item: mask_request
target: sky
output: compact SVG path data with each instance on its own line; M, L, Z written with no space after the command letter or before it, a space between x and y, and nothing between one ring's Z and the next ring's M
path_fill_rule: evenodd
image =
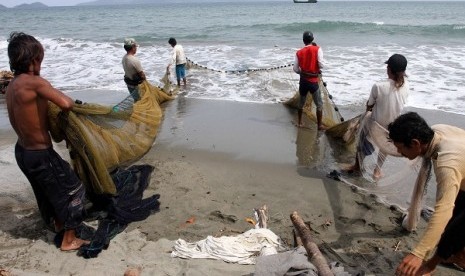
M5 6L8 7L13 7L24 3L28 4L36 2L40 2L48 6L73 6L80 3L90 2L93 0L0 0L0 4ZM194 2L194 0L183 0L187 3L190 2ZM291 1L289 0L272 0L275 1ZM447 0L435 0L438 1L449 1ZM195 2L199 2L199 0L195 0ZM329 1L327 0L319 0L322 1ZM232 2L235 0L229 0ZM259 0L253 0L256 1L261 1ZM348 1L352 1L350 0L345 0ZM461 1L465 1L465 0L461 0ZM269 1L271 0L266 0Z

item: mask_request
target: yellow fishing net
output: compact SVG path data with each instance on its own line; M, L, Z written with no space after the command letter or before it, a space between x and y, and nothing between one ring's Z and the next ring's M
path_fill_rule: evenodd
M142 157L151 147L154 141L163 115L159 104L174 98L161 89L152 85L145 80L139 87L140 100L134 103L133 98L129 96L121 102L114 106L105 106L89 103L75 104L72 111L65 114L55 105L50 103L49 116L52 137L54 141L59 142L66 138L74 168L77 173L88 189L92 189L95 194L116 194L116 189L109 172L120 166L128 165Z
M6 88L11 80L12 80L14 76L12 72L4 70L5 71L0 71L0 93L3 94L6 92Z
M322 123L326 126L330 128L340 124L344 121L337 108L332 101L332 96L330 95L322 78L320 74L319 81L319 86L322 99L323 103L322 118ZM303 112L311 119L316 122L316 107L311 96L308 96L305 104L303 108ZM287 105L296 108L298 108L300 96L299 92L297 91L294 96L290 99L283 103Z

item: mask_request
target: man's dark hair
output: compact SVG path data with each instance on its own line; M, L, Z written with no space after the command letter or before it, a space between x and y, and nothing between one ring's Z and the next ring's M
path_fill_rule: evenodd
M313 42L314 38L313 33L309 31L305 31L303 34L303 41L305 45L307 45Z
M399 116L396 120L388 125L389 137L392 141L396 142L401 143L408 147L411 145L411 141L415 139L419 140L421 144L427 144L431 142L434 136L434 132L427 123L421 116L414 112L409 112Z
M175 46L177 43L176 39L172 37L170 38L169 38L168 42L171 46Z
M131 50L132 50L133 47L138 47L135 45L125 45L123 46L126 51L129 52Z
M44 55L44 49L41 43L36 39L32 36L26 34L22 32L12 32L8 40L8 54L10 66L10 70L16 75L29 72L30 65L34 62L42 62Z

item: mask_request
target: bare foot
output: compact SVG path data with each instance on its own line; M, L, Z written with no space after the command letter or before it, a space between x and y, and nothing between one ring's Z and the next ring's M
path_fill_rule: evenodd
M355 173L356 173L360 172L360 168L358 164L358 163L355 164L347 166L344 168L342 168L342 172L343 171L350 174Z
M299 128L303 128L304 126L304 124L302 123L298 123L294 121L292 121L293 125L294 125Z
M382 169L376 168L374 170L373 177L376 181L377 180L384 176L381 170Z
M324 125L320 125L319 127L318 125L318 130L323 131L327 130L328 128L328 127Z
M63 241L60 248L61 251L71 251L79 249L82 245L86 245L90 243L90 241L84 240L78 238L74 238L71 242L65 242L65 238Z
M139 268L129 268L125 271L124 276L139 276L141 272L141 269Z

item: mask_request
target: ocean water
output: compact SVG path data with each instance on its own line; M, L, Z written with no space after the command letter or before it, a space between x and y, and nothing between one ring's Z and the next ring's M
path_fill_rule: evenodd
M409 61L407 69L412 89L409 100L409 106L464 114L465 86L465 2L335 2L322 0L315 4L294 4L291 0L275 2L163 4L127 6L96 6L53 7L31 11L9 9L0 11L0 70L8 70L7 39L10 32L21 31L34 35L44 44L46 51L41 74L65 92L85 90L110 90L120 96L127 92L123 79L121 59L125 52L121 44L125 37L134 37L141 45L137 54L151 83L159 85L170 56L171 48L167 42L172 35L184 46L187 57L203 68L193 68L188 71L189 88L185 90L186 97L268 103L279 102L292 96L297 88L298 77L289 65L294 61L295 51L303 46L301 36L303 31L310 30L315 34L315 42L323 48L326 66L322 73L337 106L364 106L373 82L386 77L385 60L393 53L403 53Z

